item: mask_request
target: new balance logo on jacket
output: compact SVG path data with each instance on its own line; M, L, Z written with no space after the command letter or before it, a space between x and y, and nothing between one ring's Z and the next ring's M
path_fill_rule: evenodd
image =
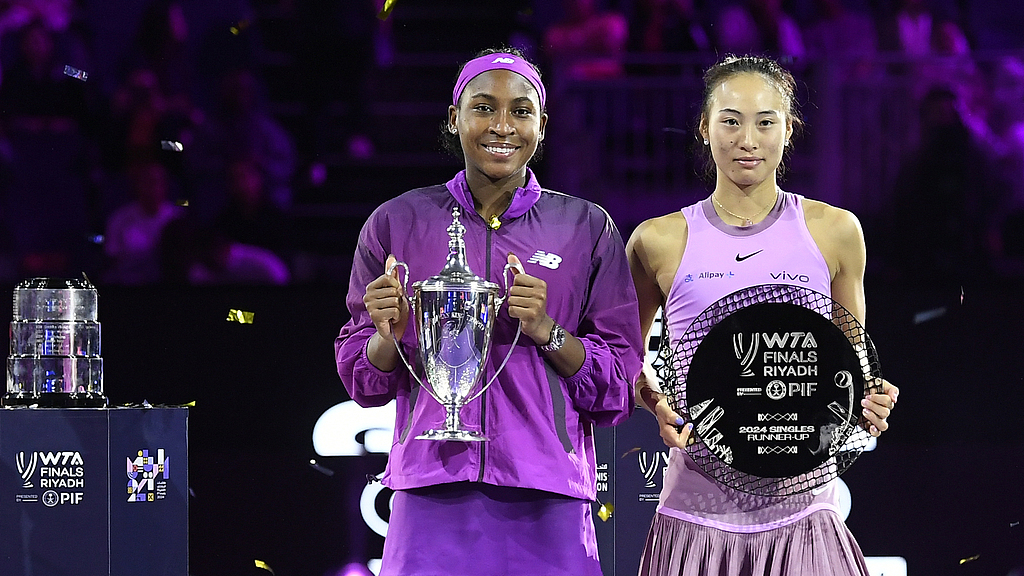
M548 253L538 249L529 259L526 263L537 264L553 270L558 268L561 261L562 261L562 257L553 253Z

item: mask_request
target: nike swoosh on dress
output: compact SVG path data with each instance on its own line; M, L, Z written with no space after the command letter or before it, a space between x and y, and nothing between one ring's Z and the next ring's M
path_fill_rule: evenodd
M758 254L763 251L763 249L752 253L745 256L741 256L738 252L735 258L737 262L741 262L745 260Z

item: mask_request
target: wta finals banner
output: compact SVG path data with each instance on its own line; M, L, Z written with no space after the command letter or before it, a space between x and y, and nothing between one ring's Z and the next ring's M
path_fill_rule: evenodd
M22 576L188 574L188 499L187 408L0 409L0 574Z

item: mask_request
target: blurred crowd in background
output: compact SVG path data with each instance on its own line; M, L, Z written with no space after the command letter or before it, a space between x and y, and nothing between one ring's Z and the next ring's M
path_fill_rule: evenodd
M463 0L398 0L387 19L377 19L381 0L236 0L214 3L186 0L137 0L107 4L88 0L0 0L0 280L87 274L97 283L136 285L287 284L344 281L359 225L373 206L412 187L439 183L459 169L458 160L442 155L437 137L458 63L485 47L508 44L523 48L542 68L555 94L579 84L680 75L679 62L693 62L695 71L725 53L763 53L776 56L799 75L815 73L815 62L842 62L842 74L870 84L895 71L914 75L912 99L918 109L916 146L901 156L881 222L899 228L903 256L909 255L921 274L995 270L1011 276L1024 269L1024 39L1024 8L1015 3L911 0L585 0L482 2ZM853 106L828 112L841 123L859 123L866 112ZM555 189L561 168L548 160L537 168ZM623 217L612 211L623 231L650 214ZM588 189L561 189L588 198ZM573 146L555 138L548 146Z

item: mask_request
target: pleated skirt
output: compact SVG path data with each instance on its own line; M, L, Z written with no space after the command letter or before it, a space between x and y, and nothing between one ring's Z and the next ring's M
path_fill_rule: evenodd
M494 576L517 575L544 576L601 576L591 502L531 489L500 487L477 483L456 483L395 492L385 545L380 576Z
M840 518L833 511L818 511L792 524L764 532L736 533L703 526L661 514L656 514L649 532L639 570L641 576L869 576L859 545Z

